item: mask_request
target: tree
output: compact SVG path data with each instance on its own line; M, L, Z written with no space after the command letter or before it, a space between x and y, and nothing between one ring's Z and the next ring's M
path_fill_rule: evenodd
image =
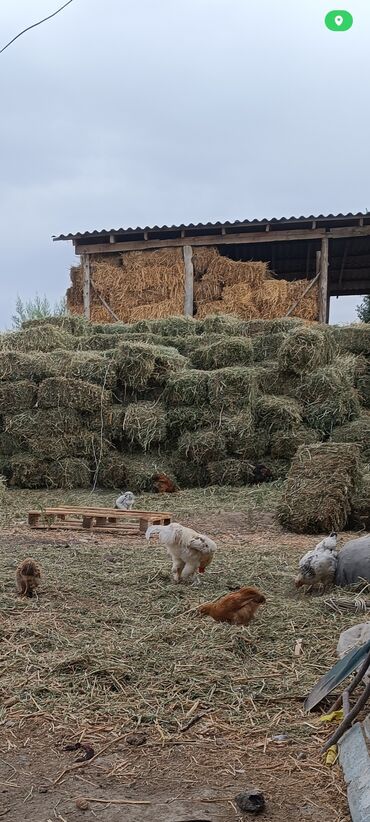
M24 302L18 294L16 302L16 312L12 317L12 325L14 329L19 329L26 320L39 319L56 316L63 316L67 314L66 298L62 298L52 306L45 294L42 298L37 294L34 298Z
M370 295L368 295L363 298L363 302L357 307L356 311L359 318L361 322L366 323L370 323Z

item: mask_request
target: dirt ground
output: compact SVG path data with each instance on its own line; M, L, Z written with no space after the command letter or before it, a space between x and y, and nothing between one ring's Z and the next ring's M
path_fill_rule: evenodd
M318 723L318 714L305 716L301 707L308 688L331 664L339 631L359 618L326 616L319 600L300 599L290 582L298 557L316 542L312 537L283 534L267 510L206 511L201 503L191 516L181 512L181 520L216 537L219 548L218 563L201 588L176 589L176 599L168 576L169 564L164 552L150 550L141 538L127 538L71 532L32 532L19 519L4 526L0 535L1 600L0 625L2 640L0 738L0 817L15 822L96 822L153 822L230 822L243 818L234 801L236 794L257 786L266 798L266 809L258 818L275 822L345 822L350 819L340 766L326 767L319 749L332 729ZM244 573L270 596L277 610L269 612L269 604L249 629L240 629L236 640L231 628L213 624L201 629L187 616L186 641L194 635L194 652L201 661L197 680L188 682L186 651L169 647L169 660L155 661L168 632L174 643L182 641L182 613L232 582L245 585ZM42 564L43 574L38 599L25 601L15 597L14 572L18 561L29 554ZM85 750L65 751L66 746L78 742L91 744L95 757L91 761L77 762ZM225 648L213 689L203 687L202 679L212 680L212 666L217 658L217 642ZM150 615L137 634L135 613L142 605L140 591ZM141 680L135 666L145 668L150 656L159 669ZM274 612L277 618L284 611L283 636L274 642ZM124 631L139 655L124 659L128 645L120 645ZM294 640L298 635L303 637L303 659L294 659ZM175 678L182 703L170 693L166 707L166 689ZM239 680L234 690L227 668L228 657ZM166 608L162 632L154 635L157 620L162 621L161 596ZM103 675L101 657L106 646L111 668ZM319 620L316 633L308 639L311 618ZM131 678L122 674L122 664L131 665ZM131 564L121 565L123 552ZM123 614L114 618L122 603ZM236 642L240 656L235 662ZM70 666L67 678L65 659Z

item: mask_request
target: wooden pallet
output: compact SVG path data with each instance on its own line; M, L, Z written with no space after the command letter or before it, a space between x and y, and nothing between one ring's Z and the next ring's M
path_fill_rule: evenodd
M145 534L149 525L156 524L165 525L171 523L171 514L167 512L124 511L108 508L64 506L56 508L46 508L42 511L28 511L28 523L31 528L45 530L80 530L95 531L132 535Z

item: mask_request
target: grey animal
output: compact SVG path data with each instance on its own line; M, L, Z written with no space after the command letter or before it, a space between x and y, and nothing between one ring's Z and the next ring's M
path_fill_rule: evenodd
M332 548L322 547L322 542L312 551L307 553L301 560L299 564L299 572L295 582L297 588L304 586L314 586L322 583L324 587L331 584L341 587L356 585L363 581L370 582L370 535L351 540L344 545L342 549L338 552Z
M116 501L115 505L115 509L122 510L122 511L127 510L131 510L134 506L136 499L134 495L130 490L119 496Z

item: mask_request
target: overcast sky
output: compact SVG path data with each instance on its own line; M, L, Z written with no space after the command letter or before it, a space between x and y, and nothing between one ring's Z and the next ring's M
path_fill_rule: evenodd
M354 27L346 33L330 33L324 26L324 16L331 7L330 0L161 0L141 0L137 3L115 0L76 0L55 18L25 34L0 56L1 263L3 284L0 301L0 327L9 327L17 293L26 298L45 293L53 300L64 294L74 256L70 243L51 243L52 234L125 226L359 211L370 207L369 120L370 0L348 0L346 7L354 16ZM0 47L26 26L55 10L64 0L0 0ZM358 298L332 301L336 321L351 321Z

